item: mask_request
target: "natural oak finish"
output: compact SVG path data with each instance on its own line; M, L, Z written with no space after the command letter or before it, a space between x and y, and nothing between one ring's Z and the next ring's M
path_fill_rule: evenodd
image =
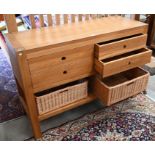
M47 15L48 21L48 26L52 26L53 24L52 15L50 14Z
M18 67L19 65L19 70L21 74L23 85L24 94L25 98L25 102L27 103L27 107L29 114L30 115L28 115L31 121L32 127L34 134L34 135L36 138L40 138L42 134L41 133L40 126L38 118L38 113L36 104L35 99L35 95L34 97L33 90L31 84L31 80L29 71L29 67L24 54L22 54L17 55L17 60L19 64Z
M31 121L33 130L34 132L35 138L41 138L40 121L63 112L72 108L88 103L96 98L93 92L89 93L87 98L78 101L58 109L49 112L42 115L38 115L37 105L35 98L35 94L47 89L52 88L78 80L82 79L87 77L88 79L95 74L94 65L95 59L95 55L94 46L98 43L140 34L144 37L138 40L144 43L147 31L147 24L117 16L101 18L98 18L98 15L71 15L72 23L68 24L67 19L70 17L66 14L64 20L64 25L61 25L60 19L60 15L56 15L56 22L57 26L53 26L52 20L52 16L48 16L48 21L50 21L49 27L41 27L40 29L35 29L34 20L32 21L34 29L28 31L20 32L16 32L10 33L5 36L7 44L8 50L9 55L12 63L14 73L17 80L20 91L21 96L25 102L24 106L26 107L28 115ZM139 65L143 64L148 61L151 52L147 51L145 52L134 55L136 56L129 56L129 58L136 58L135 61ZM132 50L138 48L143 47L142 43L138 44L136 42L136 45L131 47ZM41 21L41 26L43 26L43 15L40 15ZM107 64L105 69L108 73L108 68L112 68ZM140 58L143 58L143 63L140 63ZM119 71L116 67L112 72L115 73L115 70ZM117 46L120 46L119 42L116 47L116 49L119 49ZM79 17L77 22L75 17ZM81 21L86 18L85 22ZM121 72L121 68L117 65ZM99 62L101 60L96 60ZM127 57L124 59L128 59ZM115 61L119 61L119 59ZM125 69L129 69L128 67Z
M32 29L36 28L35 19L34 20L34 15L29 15L29 17L31 24Z
M141 49L131 52L117 56L107 59L99 60L95 59L95 68L98 73L103 77L105 77L116 74L117 73L127 70L137 67L139 67L145 64L150 62L152 53L152 51L148 49L142 48L144 49Z
M49 55L36 58L32 59L29 59L29 65L32 81L34 92L36 92L44 90L70 81L74 79L75 80L79 79L79 77L83 78L93 74L93 64L94 60L93 57L94 53L92 44L88 46L86 46L64 51L59 51Z
M37 49L48 46L49 47L59 46L62 45L80 41L91 41L91 39L96 39L96 43L100 42L101 41L106 41L114 39L128 36L141 33L147 33L147 24L132 20L127 19L122 17L113 16L111 17L103 18L99 19L91 20L83 22L74 23L70 24L66 24L62 26L61 26L42 28L38 30L33 29L31 30L18 33L8 34L7 35L12 44L15 49L22 48L25 50L32 50ZM97 37L103 38L99 41L98 39L97 41ZM114 23L116 24L111 24ZM51 34L53 35L48 35ZM33 39L36 38L38 39Z
M110 57L114 56L128 52L142 48L144 48L146 45L147 36L145 33L144 35L140 35L125 37L127 38L122 38L116 41L117 40L114 40L106 42L96 44L95 49L95 56L100 60Z
M14 14L7 14L9 15L5 14L4 15L4 20L5 20L7 24L6 25L9 33L16 32L18 31L17 26L16 19Z
M39 15L40 21L40 26L43 27L44 27L44 19L43 15Z
M3 21L4 19L3 14L0 14L0 21Z

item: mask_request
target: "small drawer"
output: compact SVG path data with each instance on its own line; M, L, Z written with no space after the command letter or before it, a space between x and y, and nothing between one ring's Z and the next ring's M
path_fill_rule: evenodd
M95 46L95 54L96 58L100 60L104 58L108 58L114 56L124 53L128 52L142 48L146 47L146 45L147 35L145 34L137 34L139 35L135 35L118 39L113 40L100 43L97 43Z
M152 51L146 48L142 48L144 49L141 49L127 53L118 56L114 56L114 57L101 60L99 60L95 59L95 69L102 77L106 77L124 71L137 67L139 67L145 64L150 62L152 53Z
M114 103L118 102L132 96L137 94L145 90L147 86L149 75L149 73L140 68L135 68L118 74L102 79L101 81L99 78L95 78L94 85L94 92L97 97L104 103L109 106L110 105Z

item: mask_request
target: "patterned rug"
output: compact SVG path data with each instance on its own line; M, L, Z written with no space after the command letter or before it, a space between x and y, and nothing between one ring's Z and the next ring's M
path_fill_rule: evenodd
M20 102L19 97L16 86L16 82L15 82L13 74L12 69L6 57L1 49L0 50L0 123L19 117L25 114L24 110Z
M142 141L155 140L155 103L143 94L140 94L136 96L118 103L112 106L104 108L98 111L91 113L85 115L78 119L64 124L59 127L51 129L43 133L43 138L38 140L47 140L54 141L58 140L67 141L115 141ZM33 138L29 140L34 140Z

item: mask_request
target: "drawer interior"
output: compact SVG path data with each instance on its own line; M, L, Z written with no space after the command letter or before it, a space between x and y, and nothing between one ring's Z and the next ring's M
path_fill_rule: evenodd
M137 34L125 37L111 40L98 43L97 43L99 46L111 43L123 40L132 38L144 35L145 34L140 34L142 33L138 34Z
M148 50L146 48L142 48L142 49L137 50L129 52L130 53L125 53L120 55L109 58L103 59L102 61L103 63L107 63L113 61L126 57L133 55L136 55L137 54L146 52Z
M103 79L102 82L108 86L108 87L112 87L123 83L126 82L128 82L132 80L142 76L146 74L147 74L149 73L140 68L135 68L130 70L117 74L114 75Z

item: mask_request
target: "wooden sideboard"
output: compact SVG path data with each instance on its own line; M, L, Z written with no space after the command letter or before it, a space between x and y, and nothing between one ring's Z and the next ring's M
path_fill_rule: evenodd
M41 115L38 112L35 94L68 83L84 78L88 78L88 81L99 75L103 78L143 65L149 62L151 57L151 50L146 49L147 29L147 24L121 17L107 17L105 18L97 19L81 22L57 26L55 27L47 27L39 29L35 29L23 32L16 32L8 34L5 37L11 62L21 98L26 111L30 119L34 133L35 138L40 138L42 134L40 128L40 121L68 110L90 102L98 97L102 100L102 95L105 96L104 91L100 92L102 85L93 89L88 93L88 97L51 111ZM96 84L93 83L92 86Z

